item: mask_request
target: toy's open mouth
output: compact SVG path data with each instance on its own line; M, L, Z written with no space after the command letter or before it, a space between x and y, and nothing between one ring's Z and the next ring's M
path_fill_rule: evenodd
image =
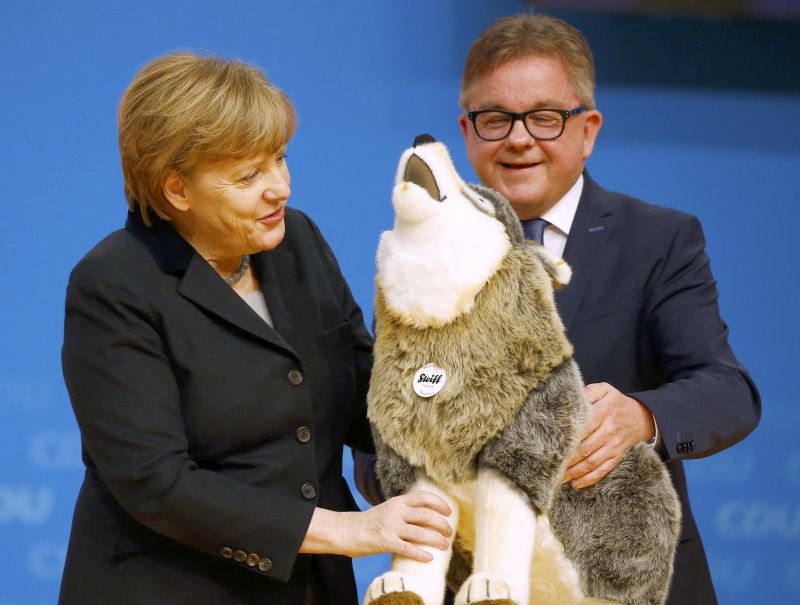
M415 184L424 189L433 200L441 202L439 189L432 171L424 160L415 154L410 156L406 164L403 180L406 182Z

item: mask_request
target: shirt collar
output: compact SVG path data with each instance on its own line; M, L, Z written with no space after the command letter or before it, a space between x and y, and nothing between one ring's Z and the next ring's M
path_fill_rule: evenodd
M540 217L547 221L552 225L557 228L566 236L568 236L575 216L582 192L584 183L584 178L582 173L575 183L561 199L557 203Z

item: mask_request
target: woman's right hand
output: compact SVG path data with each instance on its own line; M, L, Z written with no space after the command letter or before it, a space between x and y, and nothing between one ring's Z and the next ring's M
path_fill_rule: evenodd
M345 536L345 540L350 539L349 556L356 557L385 552L389 552L420 561L425 562L432 560L432 555L418 546L428 546L443 550L449 547L452 530L446 517L451 514L450 508L442 498L430 492L419 490L401 496L397 496L362 513L356 513L350 519L350 526Z
M427 546L443 550L449 547L452 530L447 518L451 513L450 507L442 498L430 492L420 490L394 497L366 511L338 513L324 509L316 509L300 552L341 554L351 557L357 557L387 552L424 562L432 560L432 555L420 546Z

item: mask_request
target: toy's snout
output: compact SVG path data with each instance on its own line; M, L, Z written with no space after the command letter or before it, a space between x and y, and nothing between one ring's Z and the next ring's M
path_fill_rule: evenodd
M415 153L410 156L407 161L404 172L403 181L408 183L412 183L424 189L433 200L438 201L443 201L436 179L431 169L425 161L420 156ZM437 142L435 138L428 134L421 134L414 138L413 148L423 145Z
M417 147L422 145L436 142L436 140L431 134L423 133L416 136L414 140L413 147Z

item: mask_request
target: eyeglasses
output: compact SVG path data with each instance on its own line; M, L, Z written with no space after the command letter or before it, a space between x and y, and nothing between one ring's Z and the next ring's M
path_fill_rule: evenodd
M587 107L581 106L571 110L551 109L537 109L519 113L496 109L487 109L468 112L467 116L473 124L477 136L484 140L491 141L498 141L504 139L511 133L514 124L517 120L521 120L529 134L535 139L544 141L558 138L563 132L567 121L570 117L587 111Z

